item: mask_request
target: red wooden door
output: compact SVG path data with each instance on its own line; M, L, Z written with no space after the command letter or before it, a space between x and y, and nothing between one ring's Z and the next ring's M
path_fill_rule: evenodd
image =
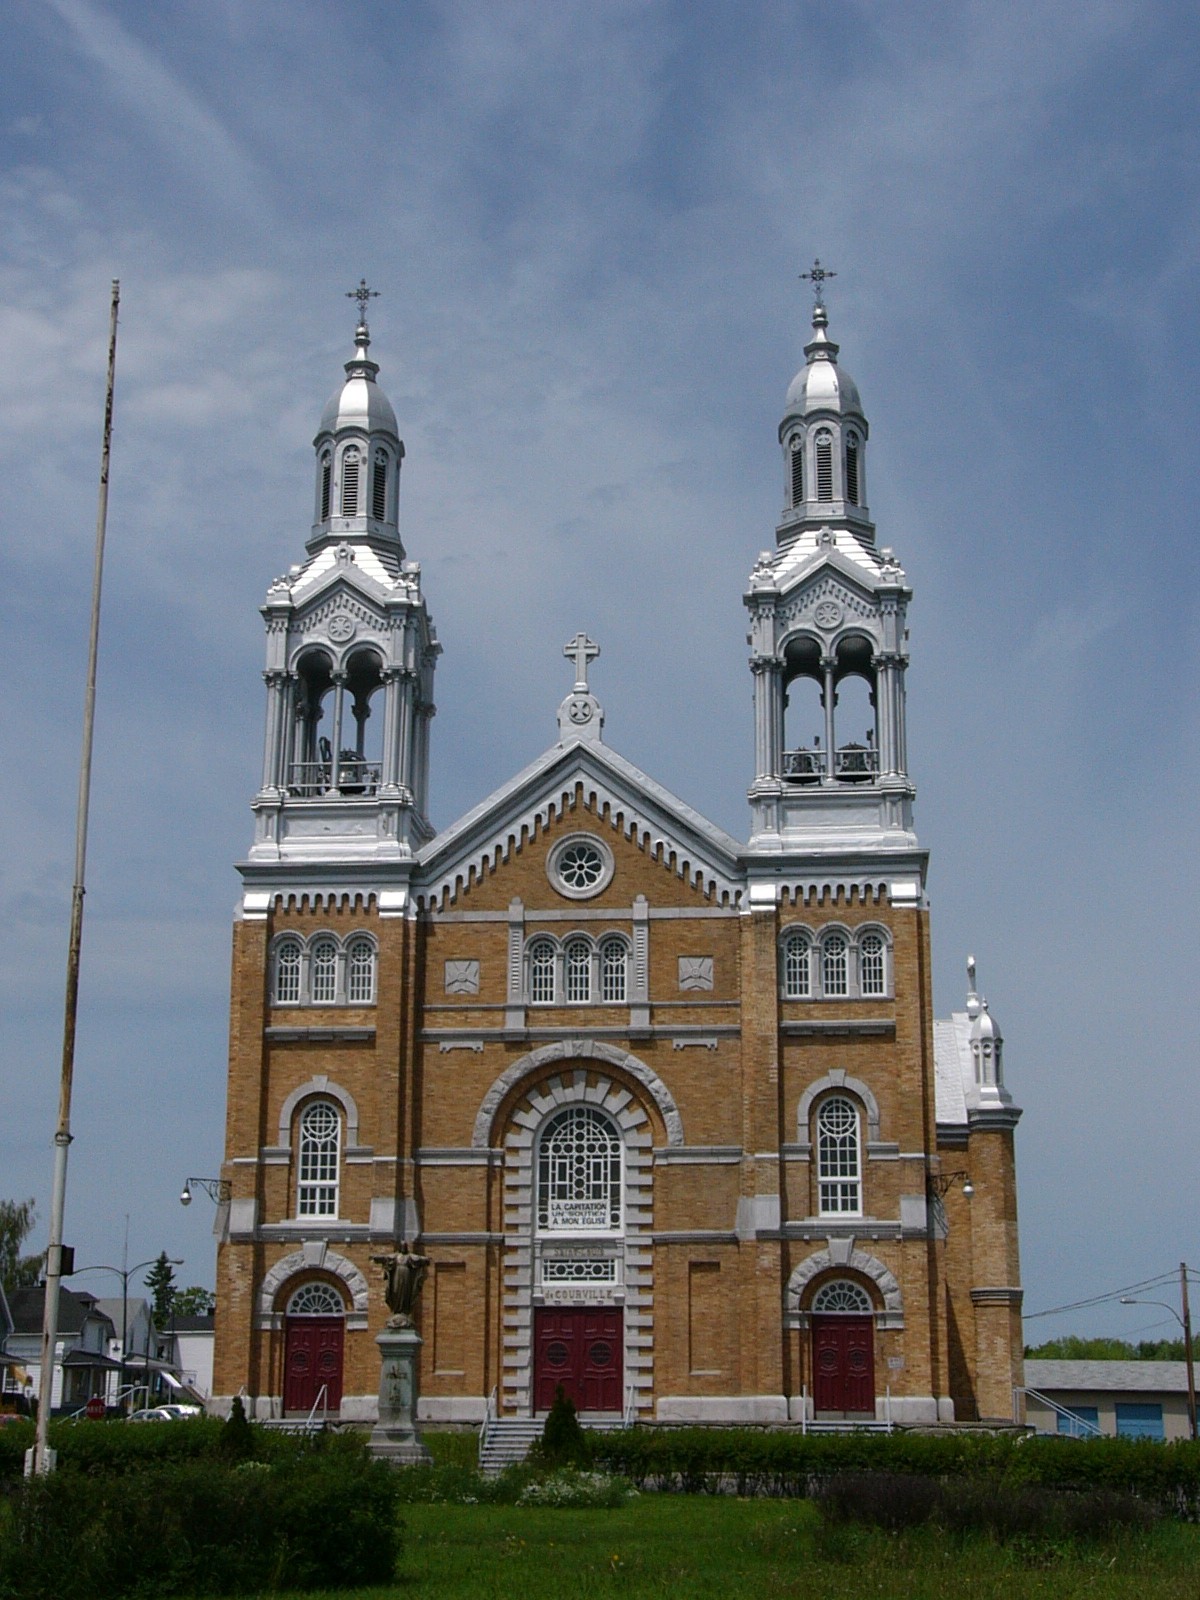
M284 1407L286 1413L309 1412L317 1402L323 1385L326 1390L321 1407L335 1413L340 1409L343 1375L344 1320L336 1317L298 1317L287 1319L285 1342Z
M813 1320L814 1404L816 1412L864 1413L873 1415L875 1410L873 1349L873 1326L871 1317L841 1316L815 1316Z
M548 1411L559 1383L580 1411L620 1411L622 1407L622 1368L623 1314L620 1310L583 1308L538 1308L535 1313L535 1372L534 1395L535 1411Z

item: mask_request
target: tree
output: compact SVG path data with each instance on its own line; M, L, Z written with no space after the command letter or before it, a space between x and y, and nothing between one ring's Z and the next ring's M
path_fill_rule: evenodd
M27 1256L21 1256L21 1248L36 1219L35 1202L31 1199L23 1202L0 1200L0 1280L6 1293L37 1284L45 1258L45 1252Z
M192 1285L175 1291L172 1303L172 1312L175 1316L188 1315L196 1315L207 1316L213 1312L215 1305L215 1294L211 1291L199 1286Z
M153 1317L158 1328L165 1328L169 1322L173 1305L177 1292L174 1285L174 1270L164 1249L146 1274L145 1285L151 1291Z

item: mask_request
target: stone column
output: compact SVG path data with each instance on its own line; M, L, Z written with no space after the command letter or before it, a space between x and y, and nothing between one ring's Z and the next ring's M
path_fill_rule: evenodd
M399 1465L431 1463L432 1458L419 1433L416 1422L418 1391L418 1360L423 1341L413 1326L388 1326L375 1338L380 1350L382 1363L379 1391L379 1419L369 1438L368 1451L374 1457Z

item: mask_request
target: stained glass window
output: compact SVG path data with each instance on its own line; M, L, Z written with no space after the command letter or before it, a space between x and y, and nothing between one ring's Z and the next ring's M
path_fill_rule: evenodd
M543 1132L539 1147L538 1176L538 1226L543 1231L615 1231L621 1226L621 1146L616 1130L608 1118L592 1107L574 1105L554 1115Z
M821 1214L859 1213L861 1209L861 1193L858 1110L848 1098L833 1096L821 1102L817 1115L819 1209Z
M340 1139L340 1117L335 1107L327 1101L313 1101L307 1105L301 1115L299 1132L298 1195L298 1216L337 1216Z

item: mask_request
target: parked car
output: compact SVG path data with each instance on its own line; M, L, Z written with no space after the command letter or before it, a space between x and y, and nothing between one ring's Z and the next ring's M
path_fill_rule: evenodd
M187 1420L205 1415L203 1408L197 1405L178 1403L166 1403L154 1409L169 1412L175 1420Z
M163 1406L143 1408L132 1413L127 1420L134 1423L157 1422L171 1422L177 1420L170 1408Z

